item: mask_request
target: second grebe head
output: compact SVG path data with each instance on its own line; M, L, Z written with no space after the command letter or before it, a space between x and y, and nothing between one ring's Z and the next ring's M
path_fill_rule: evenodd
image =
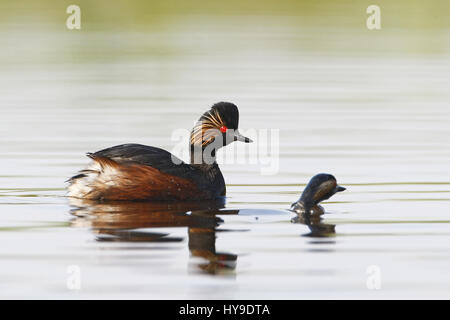
M336 193L341 192L347 189L338 185L336 179L333 175L329 174L322 173L316 175L310 180L298 201L292 204L291 209L298 213L310 213L320 202L328 199Z
M240 134L238 130L239 116L239 112L237 106L229 102L220 102L213 105L210 110L209 110L202 115L191 132L190 141L191 146L204 148L213 143L215 144L215 150L234 141L241 141L247 143L252 142L252 140Z

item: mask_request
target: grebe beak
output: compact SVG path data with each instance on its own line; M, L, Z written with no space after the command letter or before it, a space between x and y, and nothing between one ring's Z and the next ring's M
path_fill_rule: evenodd
M336 188L336 192L341 192L346 190L346 188L338 185Z
M236 130L235 133L234 140L237 141L241 141L246 143L250 143L254 141L249 138L242 135Z

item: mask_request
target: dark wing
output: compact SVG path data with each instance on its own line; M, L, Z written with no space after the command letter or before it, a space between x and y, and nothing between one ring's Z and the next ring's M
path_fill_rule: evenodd
M92 154L88 154L90 158L103 157L108 158L121 164L134 163L150 166L159 170L165 173L177 176L182 176L189 177L195 169L170 153L162 149L154 147L137 144L123 144L98 151Z

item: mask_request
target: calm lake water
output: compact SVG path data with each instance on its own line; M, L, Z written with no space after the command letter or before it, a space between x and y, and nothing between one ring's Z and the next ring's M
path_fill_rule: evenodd
M291 16L226 16L210 19L193 15L181 16L142 30L99 29L65 30L63 25L5 25L0 28L0 242L0 298L156 298L227 299L398 298L450 298L450 180L449 176L450 144L450 31L444 28L406 29L385 26L381 31L367 31L362 13L360 27L326 25L322 27ZM180 143L171 137L178 129L188 130L210 105L223 99L239 105L241 131L260 143L250 130L279 129L279 153L274 174L260 174L270 158L259 156L256 163L221 164L228 191L226 203L166 204L95 204L72 201L65 197L65 180L88 163L85 153L129 141L161 147L171 151ZM298 198L308 180L318 172L332 173L347 190L323 203L327 213L313 226L290 222L295 215L286 210ZM73 290L73 280L79 270L81 289ZM372 291L373 276L379 276L381 289ZM249 145L236 154L245 158Z

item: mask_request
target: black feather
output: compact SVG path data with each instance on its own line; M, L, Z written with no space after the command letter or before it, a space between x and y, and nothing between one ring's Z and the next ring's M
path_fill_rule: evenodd
M77 175L76 175L72 177L65 181L66 182L70 182L80 178L88 177L84 174L79 174Z
M160 148L138 144L123 144L95 152L89 157L106 157L121 164L134 163L150 166L159 170L165 173L177 176L185 176L187 179L194 170L192 167L170 153Z

